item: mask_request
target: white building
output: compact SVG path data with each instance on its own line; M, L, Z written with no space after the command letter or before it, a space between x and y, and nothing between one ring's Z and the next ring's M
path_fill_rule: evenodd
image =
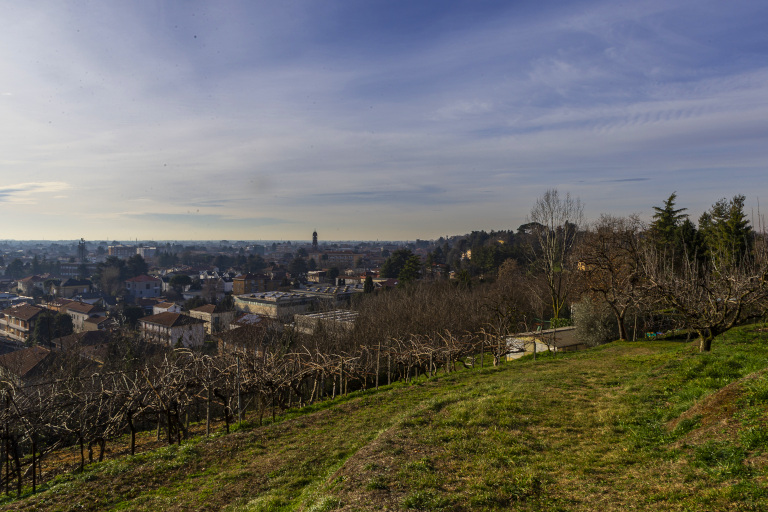
M139 319L139 327L142 337L145 341L175 347L179 346L188 347L198 347L203 345L205 337L205 323L201 320L179 313L164 312Z

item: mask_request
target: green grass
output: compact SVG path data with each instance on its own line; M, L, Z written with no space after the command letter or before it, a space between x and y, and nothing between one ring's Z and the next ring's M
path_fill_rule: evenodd
M42 492L17 499L3 498L0 504L6 510L226 510L232 512L312 510L610 510L768 510L768 380L763 370L768 368L768 338L747 326L716 339L711 354L699 354L689 343L659 340L611 344L583 352L526 358L497 367L479 368L353 394L282 415L260 428L246 420L229 434L195 439L180 447L170 447L88 466L84 474L63 475L45 485Z

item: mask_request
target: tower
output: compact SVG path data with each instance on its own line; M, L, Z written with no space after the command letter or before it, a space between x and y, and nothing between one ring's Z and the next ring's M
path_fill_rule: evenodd
M77 252L78 260L80 263L84 263L86 260L87 251L85 242L83 238L81 238L78 244Z
M315 230L312 235L312 245L313 251L317 251L318 249L318 235L316 231L317 230Z

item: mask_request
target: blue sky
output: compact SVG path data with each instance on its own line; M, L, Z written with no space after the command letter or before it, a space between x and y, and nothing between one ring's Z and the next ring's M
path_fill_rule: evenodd
M481 229L515 229L523 223L535 199L550 187L580 197L590 219L602 213L649 215L672 191L695 218L720 198L745 193L750 210L768 202L768 30L768 5L757 1L625 2L291 0L282 2L66 2L5 2L0 17L0 214L4 220L0 239L308 239L315 228L323 239L429 239Z

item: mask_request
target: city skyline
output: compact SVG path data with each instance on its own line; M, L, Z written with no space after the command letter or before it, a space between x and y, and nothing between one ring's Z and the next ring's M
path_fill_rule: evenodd
M1 239L94 240L306 240L315 228L324 240L395 240L432 239L479 230L514 230L523 223L535 199L551 187L581 198L590 220L602 213L621 215L637 213L647 220L672 192L694 220L720 198L746 194L748 212L755 214L768 189L765 173L768 107L768 37L762 27L768 8L755 2L568 2L550 6L532 2L475 1L299 2L289 3L252 2L8 3L0 24L0 214L4 220Z

